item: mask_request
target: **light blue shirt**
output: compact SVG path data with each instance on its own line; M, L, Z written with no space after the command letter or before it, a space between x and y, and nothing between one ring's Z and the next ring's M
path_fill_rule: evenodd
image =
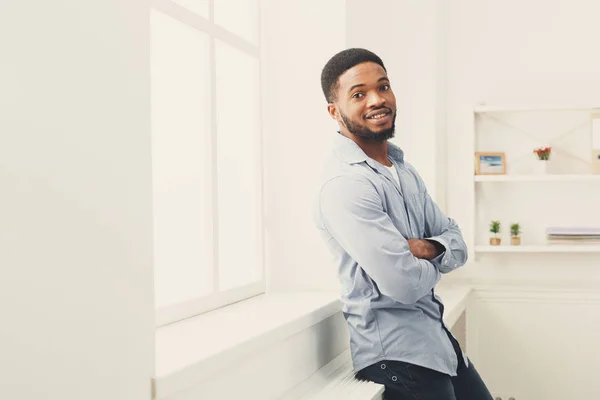
M457 355L448 336L449 332L443 321L443 306L433 289L443 273L447 273L465 264L467 260L467 248L456 222L444 215L429 195L424 183L412 165L404 161L402 150L388 141L388 155L398 173L399 185L384 165L367 156L355 142L339 133L334 142L334 151L326 163L314 210L315 222L334 258L338 271L344 315L349 327L352 358L355 372L383 360L404 361L455 376L458 363ZM432 261L417 258L409 251L408 238L427 238L441 243L446 250Z

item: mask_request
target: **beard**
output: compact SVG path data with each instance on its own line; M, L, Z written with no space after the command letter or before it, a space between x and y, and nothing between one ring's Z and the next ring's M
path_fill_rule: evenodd
M354 135L365 139L369 141L378 142L382 142L394 137L395 133L395 125L396 113L394 112L392 119L392 123L391 127L377 132L371 130L365 126L357 123L352 122L346 115L340 111L340 115L344 124L346 128L350 133Z

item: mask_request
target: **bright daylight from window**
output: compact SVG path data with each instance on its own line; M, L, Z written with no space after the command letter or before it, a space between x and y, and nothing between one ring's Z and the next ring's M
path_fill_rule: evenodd
M151 97L154 224L155 299L157 311L157 324L162 325L195 315L264 292L262 215L261 132L259 78L258 2L251 0L236 3L245 10L228 7L223 1L178 1L158 0L151 14Z

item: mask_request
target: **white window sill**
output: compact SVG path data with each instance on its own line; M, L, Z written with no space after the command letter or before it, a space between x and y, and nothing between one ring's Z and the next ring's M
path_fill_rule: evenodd
M341 304L338 293L315 293L287 293L265 294L189 319L156 329L155 357L156 365L154 384L155 398L160 399L190 387L212 372L222 369L241 357L265 346L285 339L333 315L341 310ZM448 327L452 327L466 307L471 287L464 285L439 285L434 291L442 300L445 308L444 321Z
M223 368L235 360L262 347L289 337L333 315L341 310L341 304L338 293L278 293L262 295L192 318L156 329L154 393L156 398L162 398L191 386L212 372Z

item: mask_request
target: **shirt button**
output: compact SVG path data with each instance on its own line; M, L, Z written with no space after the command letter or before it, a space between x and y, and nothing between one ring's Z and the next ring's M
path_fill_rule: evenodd
M386 368L386 365L385 364L381 364L381 368L382 370Z
M396 382L397 381L397 377L396 376L392 376L392 381Z
M454 267L458 267L458 264L454 264Z

